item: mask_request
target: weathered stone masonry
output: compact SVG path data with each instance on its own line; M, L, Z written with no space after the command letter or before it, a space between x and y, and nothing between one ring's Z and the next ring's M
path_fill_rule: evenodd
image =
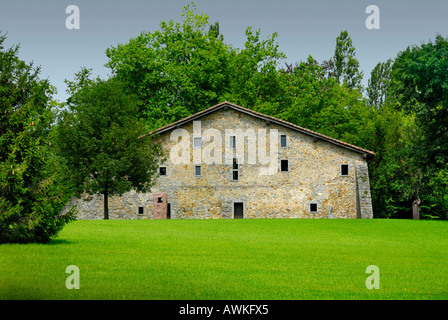
M166 175L157 177L157 182L150 193L144 194L131 191L120 197L109 197L109 219L196 218L208 218L213 219L232 218L242 213L244 218L327 218L331 207L335 218L373 218L367 160L375 156L372 152L333 139L283 121L263 115L230 103L225 102L158 130L160 141L168 152L179 142L170 140L171 132L176 129L186 129L190 134L190 164L175 164L169 160L160 166L166 167ZM278 136L286 135L286 147L278 146L278 170L272 175L260 175L260 168L268 166L261 164L248 164L248 139L245 139L244 153L246 157L244 163L238 162L238 181L232 181L232 164L225 164L225 148L228 143L225 133L226 129L258 130L265 129L267 134L267 152L270 152L269 132L274 129L278 130ZM202 174L196 177L193 159L193 121L200 121L202 133L211 128L216 129L222 134L222 164L201 164ZM78 206L78 219L103 219L103 200L100 194L89 201L75 199L70 203ZM281 160L288 160L288 171L281 172ZM341 165L348 165L348 172L343 176ZM157 202L167 201L167 204L160 206ZM203 143L201 151L208 144Z

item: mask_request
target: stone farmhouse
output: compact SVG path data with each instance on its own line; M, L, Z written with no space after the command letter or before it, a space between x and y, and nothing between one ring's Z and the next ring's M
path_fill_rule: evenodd
M373 218L368 170L368 163L376 155L372 152L270 116L227 102L223 102L152 132L162 144L169 155L166 162L160 164L156 182L150 193L129 192L120 197L109 197L109 219L159 219L202 218L210 219L231 218ZM103 198L101 194L88 201L73 199L78 208L78 219L103 219Z

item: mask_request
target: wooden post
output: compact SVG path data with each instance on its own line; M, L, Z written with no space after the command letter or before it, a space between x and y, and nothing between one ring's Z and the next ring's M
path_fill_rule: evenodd
M412 204L412 209L413 219L417 219L418 221L419 217L419 206L421 202L420 199L416 199L418 200L414 200Z

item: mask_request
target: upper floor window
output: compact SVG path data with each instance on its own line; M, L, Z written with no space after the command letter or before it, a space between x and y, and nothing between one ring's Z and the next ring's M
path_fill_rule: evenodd
M340 175L343 176L349 176L349 165L347 164L341 164L340 169Z
M238 181L239 179L239 169L238 160L237 158L233 158L232 171L232 181Z
M287 136L285 135L281 135L280 138L280 147L285 148L287 147Z
M236 136L230 136L230 149L236 149Z
M283 172L288 172L289 170L289 161L287 160L280 160L280 171Z
M201 176L202 174L202 166L200 165L195 165L195 176Z
M193 140L193 144L194 148L201 148L202 144L202 140L201 137L194 137Z
M159 167L159 172L160 176L166 176L167 174L167 168L165 167Z

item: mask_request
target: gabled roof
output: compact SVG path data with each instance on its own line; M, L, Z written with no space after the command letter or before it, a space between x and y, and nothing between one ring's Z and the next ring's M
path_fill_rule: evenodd
M286 121L245 108L226 101L203 110L192 115L152 131L147 135L160 134L167 131L178 128L182 125L199 118L225 108L229 108L263 120L269 123L274 123L302 133L312 137L315 139L319 139L359 153L363 154L365 158L371 159L375 156L374 152L356 146L307 129Z

